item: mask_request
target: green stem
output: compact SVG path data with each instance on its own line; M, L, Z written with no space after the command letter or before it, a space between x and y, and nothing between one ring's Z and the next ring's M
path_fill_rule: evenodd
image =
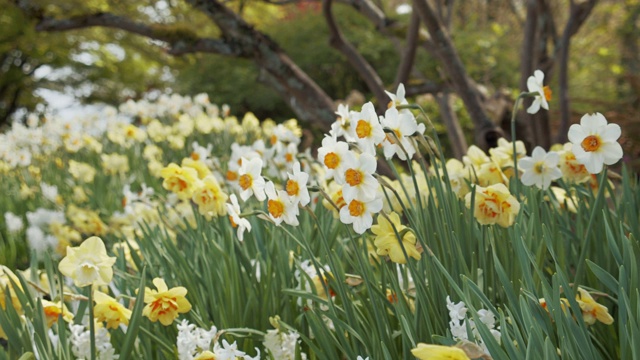
M511 123L511 133L512 149L513 155L512 153L514 164L514 177L515 186L516 192L515 190L516 195L519 195L518 170L517 148L516 145L516 117L519 106L522 101L524 93L523 93L518 96L515 102L514 107L512 112Z
M95 327L93 307L93 290L92 285L89 285L89 293L88 297L89 305L89 314L90 336L90 344L91 356L91 360L96 360L96 354L95 331Z
M599 210L600 204L603 200L604 196L604 189L606 188L607 176L607 169L606 165L599 180L599 189L597 195L589 220L587 228L584 234L585 240L579 257L573 286L573 290L576 291L582 279L585 269L585 265L584 265L591 238L590 234L596 215Z

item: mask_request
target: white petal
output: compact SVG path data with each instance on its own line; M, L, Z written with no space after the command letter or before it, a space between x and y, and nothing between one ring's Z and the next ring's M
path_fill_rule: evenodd
M602 147L601 151L604 158L604 163L608 165L614 164L620 160L623 156L623 152L622 148L620 144L616 142L609 143L605 143Z
M536 175L531 171L527 171L522 175L521 180L524 185L529 186L535 184L536 180Z
M577 145L572 148L579 147L579 144L583 141L586 136L586 135L583 130L581 125L576 124L572 124L568 132L568 138L570 142Z
M608 142L616 142L619 138L621 135L621 129L619 125L615 124L610 124L606 125L605 130L601 133L601 137L603 141Z
M532 153L532 157L534 161L538 161L543 160L546 154L545 150L541 147L540 146L536 146L533 150Z
M538 97L536 97L533 102L531 106L527 109L527 112L530 114L534 114L538 112L540 108L541 102L540 98Z
M541 84L541 86L544 82L544 73L540 70L536 70L535 72L534 70L534 75L539 84Z
M528 170L534 167L535 161L530 157L526 157L519 160L518 165L519 166L521 170Z
M559 155L558 153L554 151L550 151L550 152L546 154L545 159L545 164L549 167L554 167L558 165L559 161Z

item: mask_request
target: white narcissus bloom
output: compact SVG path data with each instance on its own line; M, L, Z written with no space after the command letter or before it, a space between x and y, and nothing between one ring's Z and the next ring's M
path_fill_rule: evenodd
M526 157L519 160L519 168L524 171L521 178L522 183L527 186L535 185L541 189L546 189L550 187L551 182L561 177L562 177L562 171L558 168L559 157L558 153L551 151L547 153L543 148L537 146L533 151L531 157Z
M395 136L387 133L383 143L383 151L386 159L390 159L396 153L401 160L406 160L412 158L416 151L414 146L409 137L417 131L418 125L412 113L408 112L400 112L394 107L390 107L385 113L384 118L381 118L381 125L386 128L394 132Z
M355 112L349 111L348 105L339 104L336 113L338 116L337 120L331 125L330 135L337 137L343 136L345 140L351 142L355 142L355 135L351 128L351 120L352 122L351 114Z
M293 174L289 173L287 174L289 179L287 181L285 185L285 189L290 198L293 203L298 204L305 206L310 203L310 197L309 192L307 187L307 183L309 178L308 174L300 170L300 163L296 161L293 165Z
M251 197L251 195L255 195L256 199L260 201L264 201L266 197L264 191L265 181L261 174L263 162L260 158L252 158L250 161L245 158L241 158L241 165L238 171L239 177L238 181L242 191L239 196L245 201Z
M379 120L372 102L368 102L363 106L361 111L353 114L352 118L351 127L356 137L356 142L363 153L367 153L372 155L376 155L376 146L384 140L385 134Z
M337 141L336 136L325 136L322 142L322 146L318 150L318 161L324 165L326 170L325 177L328 179L333 178L341 185L344 181L343 174L345 163L345 157L347 157L349 153L349 147L347 143L342 141Z
M227 209L232 227L237 228L237 235L239 240L243 242L243 238L245 230L249 232L251 231L251 226L250 222L246 219L240 216L241 212L237 198L235 194L231 194L229 198L231 202L226 204Z
M21 217L18 216L11 212L5 212L4 216L5 220L5 223L10 234L11 233L16 233L20 231L24 228L24 223Z
M298 208L297 203L292 202L287 192L280 190L276 191L274 183L270 181L266 183L265 192L268 198L267 206L269 217L279 226L283 221L288 224L294 226L299 224L297 217L298 215Z
M399 105L403 105L408 104L408 102L405 97L405 93L406 94L404 85L401 82L398 86L396 94L394 94L390 92L385 90L385 93L389 96L391 100L388 105L389 108L394 108Z
M359 234L363 234L366 230L370 229L373 223L373 218L371 214L381 212L383 205L383 199L378 195L368 201L362 201L355 199L351 200L347 205L341 208L340 213L340 219L343 224L353 224L354 231Z
M362 153L359 157L353 156L346 159L344 175L345 182L342 190L345 201L349 202L354 199L362 201L367 201L372 200L376 196L379 185L378 181L372 175L376 171L377 163L375 157L367 153Z
M615 124L608 124L606 118L600 113L586 114L581 118L580 125L576 124L572 125L569 130L568 135L569 140L573 145L571 150L575 156L576 160L584 165L589 173L593 174L597 174L601 172L604 165L612 165L619 161L623 155L622 147L617 141L621 134L621 129L619 125Z
M106 285L111 282L113 271L112 267L117 258L108 256L103 241L98 237L94 236L87 239L78 247L67 247L67 255L59 262L59 269L62 274L73 279L74 283L77 287L82 287L90 285Z
M541 107L547 110L549 109L548 101L551 100L551 91L549 87L543 85L544 79L544 74L541 70L536 70L533 76L530 76L527 81L527 87L529 92L533 93L537 93L531 106L527 110L528 113L533 114L537 113Z

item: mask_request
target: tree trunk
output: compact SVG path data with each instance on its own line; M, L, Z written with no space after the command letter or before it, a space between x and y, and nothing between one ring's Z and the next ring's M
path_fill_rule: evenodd
M450 94L446 91L436 96L439 107L442 120L447 130L447 133L454 157L461 160L464 155L466 155L468 147L465 137L454 110L451 105L452 100Z
M438 58L454 88L464 103L466 108L475 127L474 135L476 145L486 150L489 148L497 145L497 139L502 136L502 132L489 118L485 112L470 79L469 79L465 68L445 28L432 8L426 0L413 0L414 8L415 8L426 27L435 45L434 47L436 58Z
M274 88L293 110L299 119L326 132L330 129L331 124L335 121L334 106L332 99L303 71L297 66L271 38L252 27L236 14L221 3L215 0L186 0L193 6L207 15L220 29L226 41L236 43L241 47L243 57L252 58L259 69L261 74L261 78Z

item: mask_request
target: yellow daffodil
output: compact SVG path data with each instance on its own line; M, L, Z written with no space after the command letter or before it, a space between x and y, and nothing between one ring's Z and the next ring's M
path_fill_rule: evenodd
M596 320L608 325L612 324L614 321L613 317L608 313L608 308L596 302L590 294L585 290L581 288L578 288L578 294L576 294L576 300L582 312L584 322L588 325L593 325L596 321Z
M174 163L172 163L161 170L160 175L164 180L162 185L165 189L177 194L180 199L183 200L190 199L193 193L195 186L199 180L197 171L195 169L188 167L181 167Z
M43 299L42 301L43 311L46 319L47 325L49 328L58 321L58 317L62 316L63 320L70 323L73 319L73 314L70 312L68 310L64 304L60 302L53 302Z
M145 288L144 302L147 304L143 310L143 315L147 317L153 322L160 321L163 325L168 326L177 318L179 313L185 313L191 310L191 305L186 298L187 289L183 287L176 287L169 289L163 279L159 278L154 278L153 283L158 290L153 290L149 288Z
M200 184L200 186L195 189L192 196L192 200L199 206L199 212L204 215L211 214L216 217L226 214L226 206L225 206L228 196L222 189L220 185L213 175L209 175L204 178Z
M520 204L515 197L511 195L507 187L503 184L496 184L484 188L476 185L475 192L474 214L478 222L485 225L490 224L497 224L503 227L508 227L512 225L520 209ZM470 209L473 193L470 193L465 196L466 207Z
M103 241L98 237L93 236L87 239L79 247L67 247L67 256L60 261L59 268L61 273L73 279L74 283L77 287L82 287L90 285L107 285L111 280L113 275L113 271L112 267L117 258L108 256Z
M470 360L469 356L461 349L456 347L437 345L431 344L419 343L416 348L412 349L411 352L414 356L421 360Z
M199 160L195 160L191 157L187 157L182 160L181 165L183 168L188 167L193 169L197 171L198 177L200 179L204 179L207 175L211 174L211 170L208 168L206 164Z
M96 303L94 307L94 313L97 321L106 322L106 327L109 328L116 329L121 324L128 325L132 312L110 296L100 291L94 291L94 302Z
M383 216L378 216L377 220L377 224L372 226L371 230L376 236L374 243L377 249L377 254L383 256L388 255L393 262L404 264L408 261L403 252L402 248L403 246L408 256L418 260L421 258L420 252L416 248L416 238L414 233L410 231L405 232L401 240L402 247L394 229L399 233L403 232L407 227L402 224L397 213L393 212L388 215L389 221Z
M6 296L5 292L8 290L12 305L16 311L20 314L22 311L22 307L14 288L14 283L22 292L22 289L19 280L15 274L7 267L3 265L0 265L0 308L4 310L7 306L6 301Z

